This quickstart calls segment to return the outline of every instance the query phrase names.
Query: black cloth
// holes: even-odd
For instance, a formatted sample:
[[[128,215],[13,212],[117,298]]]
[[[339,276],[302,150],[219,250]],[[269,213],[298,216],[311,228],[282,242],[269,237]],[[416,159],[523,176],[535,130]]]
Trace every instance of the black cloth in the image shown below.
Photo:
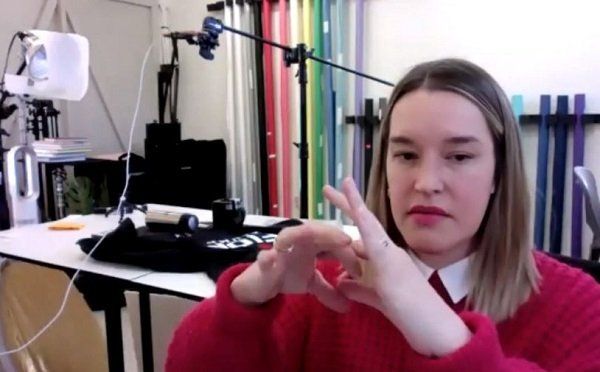
[[[171,145],[163,143],[150,153],[147,152],[146,173],[131,178],[128,201],[138,204],[155,203],[194,208],[211,209],[213,201],[226,197],[226,147],[223,140],[197,140],[187,139]]]
[[[132,221],[127,217],[116,229],[108,233],[100,245],[90,254],[96,260],[139,266],[162,272],[206,272],[212,279],[216,281],[221,272],[227,268],[237,263],[254,261],[260,248],[269,248],[272,244],[277,233],[284,227],[300,224],[299,220],[287,220],[275,225],[264,227],[245,226],[235,231],[214,229],[198,229],[193,235],[182,235],[160,232],[153,232],[144,227],[136,229]],[[79,246],[86,254],[90,253],[100,239],[99,235],[77,241]]]

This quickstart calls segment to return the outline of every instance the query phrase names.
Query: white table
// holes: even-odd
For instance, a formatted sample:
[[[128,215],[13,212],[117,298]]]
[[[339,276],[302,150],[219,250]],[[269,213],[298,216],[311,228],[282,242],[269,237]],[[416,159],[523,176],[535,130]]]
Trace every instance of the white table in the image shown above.
[[[83,229],[72,231],[54,231],[47,228],[51,223],[32,225],[0,232],[0,254],[6,256],[44,265],[77,270],[82,267],[82,271],[103,275],[125,280],[131,280],[149,274],[151,270],[133,266],[102,262],[90,258],[84,262],[86,255],[75,242],[82,238],[89,237],[93,234],[114,229],[118,223],[118,217],[113,215],[106,217],[102,215],[88,215],[86,216],[71,216],[66,218],[86,225]],[[143,215],[138,212],[131,216],[136,225],[143,224]]]
[[[108,217],[101,215],[87,215],[85,216],[70,216],[66,219],[85,224],[84,229],[73,231],[57,231],[49,230],[48,226],[54,222],[23,227],[4,231],[0,231],[0,255],[23,260],[44,265],[83,271],[148,285],[184,294],[198,298],[212,297],[215,291],[215,284],[205,273],[157,273],[151,270],[129,265],[120,264],[98,261],[91,258],[84,261],[86,256],[76,243],[79,239],[89,237],[94,234],[113,230],[118,224],[118,215],[112,215]],[[156,209],[184,213],[190,213],[196,215],[200,222],[212,222],[212,211],[154,204],[148,204],[148,208],[152,210]],[[280,222],[282,218],[248,215],[245,221],[246,225],[265,226]],[[144,226],[144,215],[136,210],[133,214],[127,215],[137,227]]]
[[[79,269],[83,272],[99,275],[106,278],[118,288],[124,283],[134,283],[135,279],[151,274],[151,270],[134,266],[98,261],[91,258],[86,259],[86,255],[76,243],[79,239],[89,237],[93,234],[101,233],[112,230],[118,225],[118,216],[114,215],[107,217],[103,215],[88,215],[86,216],[70,216],[66,218],[86,225],[81,230],[69,231],[57,231],[49,230],[49,223],[27,226],[0,232],[0,255],[9,258],[24,261],[43,266],[65,270],[73,272]],[[108,359],[110,371],[120,371],[124,370],[122,336],[120,312],[120,304],[115,301],[108,301],[104,306],[106,326]],[[136,212],[129,216],[136,225],[143,225],[144,218],[142,213]]]
[[[205,273],[172,273],[158,272],[134,266],[98,261],[87,257],[76,243],[79,239],[96,234],[113,230],[118,224],[118,216],[114,214],[108,217],[101,215],[69,216],[68,219],[85,224],[84,229],[73,231],[51,231],[48,227],[51,223],[35,225],[0,232],[0,256],[16,259],[54,268],[82,271],[117,280],[128,288],[140,292],[140,315],[143,358],[145,371],[152,370],[152,345],[149,293],[164,293],[197,300],[215,295],[216,285]],[[123,370],[122,340],[120,314],[120,308],[106,309],[107,329],[107,345],[109,353],[109,365],[112,370]],[[154,204],[148,204],[148,208],[196,215],[200,222],[210,223],[212,219],[212,211]],[[280,222],[283,218],[250,215],[245,218],[245,225],[266,226]],[[144,215],[137,211],[127,216],[139,227],[144,225]],[[350,226],[344,226],[344,231],[354,238],[358,238],[357,228]]]

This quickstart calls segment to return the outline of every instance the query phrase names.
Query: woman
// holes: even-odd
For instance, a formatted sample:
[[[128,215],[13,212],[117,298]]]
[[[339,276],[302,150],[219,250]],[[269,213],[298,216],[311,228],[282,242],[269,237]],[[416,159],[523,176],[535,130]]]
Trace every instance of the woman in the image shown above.
[[[302,370],[315,371],[461,370],[478,371],[600,370],[600,288],[591,277],[532,250],[528,228],[529,206],[518,127],[505,94],[489,74],[467,61],[447,59],[422,64],[413,68],[395,87],[381,129],[381,145],[374,162],[366,206],[351,180],[345,180],[341,192],[327,186],[323,194],[355,222],[362,238],[354,242],[337,228],[311,223],[281,231],[272,250],[262,251],[254,264],[231,267],[218,281],[216,297],[203,302],[182,321],[170,346],[167,371],[219,370],[280,371]]]

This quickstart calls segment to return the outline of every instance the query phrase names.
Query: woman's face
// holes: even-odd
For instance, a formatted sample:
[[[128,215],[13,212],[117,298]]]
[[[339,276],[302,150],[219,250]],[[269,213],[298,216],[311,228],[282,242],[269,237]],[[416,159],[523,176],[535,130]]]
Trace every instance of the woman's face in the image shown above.
[[[409,247],[426,263],[435,268],[443,267],[468,255],[473,248],[472,242],[484,216],[490,197],[494,190],[495,157],[492,137],[482,113],[478,107],[462,96],[451,92],[420,89],[403,96],[395,105],[391,115],[389,145],[386,163],[389,199],[394,220]]]

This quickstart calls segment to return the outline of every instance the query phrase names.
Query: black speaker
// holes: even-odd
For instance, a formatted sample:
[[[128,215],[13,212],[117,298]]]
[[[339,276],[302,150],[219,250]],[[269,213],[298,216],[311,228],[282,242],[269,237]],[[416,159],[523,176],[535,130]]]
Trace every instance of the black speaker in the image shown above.
[[[161,123],[150,123],[146,125],[145,154],[147,168],[150,173],[171,173],[176,171],[178,163],[180,157],[179,150],[181,139],[181,127],[180,123],[171,123],[167,124]]]
[[[212,201],[226,196],[226,148],[223,140],[200,141],[191,139],[181,140],[181,123],[167,124],[151,123],[146,125],[145,149],[146,153],[146,172],[132,188],[138,190],[137,194],[142,196],[146,203],[154,203],[210,209]]]

